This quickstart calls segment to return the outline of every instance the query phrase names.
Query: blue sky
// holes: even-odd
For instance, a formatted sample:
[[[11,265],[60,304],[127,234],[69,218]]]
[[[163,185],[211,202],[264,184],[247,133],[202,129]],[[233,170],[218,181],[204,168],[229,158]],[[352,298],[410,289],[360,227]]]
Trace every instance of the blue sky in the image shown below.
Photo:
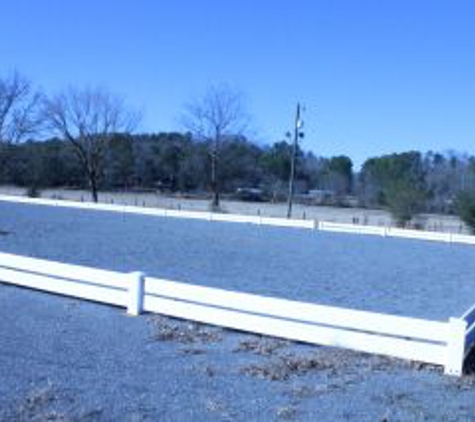
[[[412,149],[445,151],[451,149],[475,154],[475,2],[471,0],[155,0],[0,0],[0,76],[16,68],[50,93],[71,85],[105,85],[112,91],[125,96],[131,105],[143,111],[142,131],[181,130],[179,117],[185,102],[201,94],[212,84],[225,83],[242,92],[248,111],[252,115],[255,137],[262,144],[282,139],[285,132],[291,128],[296,101],[305,104],[306,137],[302,145],[320,155],[348,154],[358,165],[369,156]]]

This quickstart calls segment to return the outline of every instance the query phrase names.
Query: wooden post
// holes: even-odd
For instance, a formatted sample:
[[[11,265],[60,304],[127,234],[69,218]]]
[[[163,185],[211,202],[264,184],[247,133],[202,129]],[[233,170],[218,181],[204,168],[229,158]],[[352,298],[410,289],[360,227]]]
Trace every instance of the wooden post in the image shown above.
[[[129,290],[127,312],[130,315],[136,316],[140,315],[143,309],[144,283],[145,279],[145,275],[140,272],[134,272],[129,275]]]
[[[447,354],[444,374],[458,376],[462,375],[464,357],[465,353],[465,343],[467,324],[465,320],[456,318],[449,318],[449,338],[447,346]]]

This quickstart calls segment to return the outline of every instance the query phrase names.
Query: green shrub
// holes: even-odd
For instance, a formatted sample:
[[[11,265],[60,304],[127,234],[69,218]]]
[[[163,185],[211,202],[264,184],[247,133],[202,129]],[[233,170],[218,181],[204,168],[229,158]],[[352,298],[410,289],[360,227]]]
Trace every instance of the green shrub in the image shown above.
[[[398,227],[404,227],[424,209],[427,198],[427,191],[416,186],[412,183],[406,180],[389,183],[385,191],[385,200],[389,211],[393,219]]]
[[[475,232],[475,193],[473,192],[463,191],[458,194],[455,203],[455,207],[458,214],[460,218],[469,228],[473,235]]]

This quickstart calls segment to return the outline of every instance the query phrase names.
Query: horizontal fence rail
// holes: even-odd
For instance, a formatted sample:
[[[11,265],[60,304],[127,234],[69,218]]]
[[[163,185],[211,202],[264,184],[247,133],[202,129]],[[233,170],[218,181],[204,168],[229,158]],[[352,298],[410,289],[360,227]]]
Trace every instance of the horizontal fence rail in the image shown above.
[[[322,231],[335,232],[339,233],[360,234],[364,234],[386,236],[388,235],[388,229],[385,227],[358,225],[339,223],[327,222],[321,221],[318,225],[318,229]]]
[[[126,274],[61,263],[3,253],[0,253],[0,281],[6,283],[39,290],[120,306],[126,306],[128,297],[127,295],[128,287]]]
[[[150,208],[126,205],[83,202],[37,198],[31,198],[16,196],[0,195],[0,201],[7,202],[61,207],[114,212],[162,217],[190,219],[220,222],[243,223],[267,226],[308,229],[329,232],[380,236],[442,242],[475,245],[475,236],[452,233],[434,232],[396,228],[392,227],[361,225],[310,220],[291,219],[235,214],[227,214],[199,211],[174,210],[157,208]]]
[[[473,335],[474,308],[461,318],[451,318],[446,322],[442,322],[320,305],[237,292],[148,277],[139,272],[123,273],[60,263],[40,259],[0,253],[0,282],[125,307],[129,314],[137,315],[144,311],[197,321],[229,328],[315,344],[346,348],[366,352],[425,362],[443,366],[447,374],[461,375],[463,362],[469,337]]]

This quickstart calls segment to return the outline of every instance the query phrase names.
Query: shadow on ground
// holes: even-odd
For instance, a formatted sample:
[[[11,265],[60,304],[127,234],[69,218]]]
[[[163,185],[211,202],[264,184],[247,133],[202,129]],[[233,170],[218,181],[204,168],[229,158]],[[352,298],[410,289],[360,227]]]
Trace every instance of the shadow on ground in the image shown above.
[[[469,375],[474,375],[475,373],[475,347],[472,347],[470,351],[465,359],[464,366],[464,374]]]

